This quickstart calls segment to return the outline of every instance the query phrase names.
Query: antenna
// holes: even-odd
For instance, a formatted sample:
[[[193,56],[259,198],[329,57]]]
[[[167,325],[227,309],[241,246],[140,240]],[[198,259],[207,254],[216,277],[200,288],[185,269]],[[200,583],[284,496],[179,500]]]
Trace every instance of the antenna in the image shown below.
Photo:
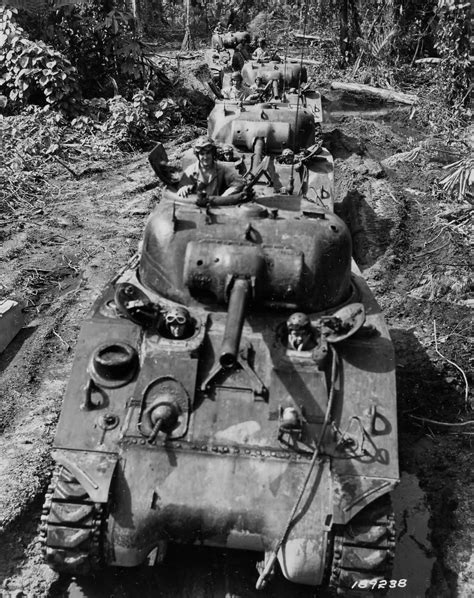
[[[298,84],[298,91],[295,121],[293,145],[293,151],[295,154],[296,146],[296,139],[298,122],[299,110],[301,98],[301,79],[305,46],[306,32],[308,12],[308,0],[305,0],[304,17],[303,32],[303,36],[301,48],[300,63],[300,68]],[[292,195],[294,188],[294,159],[290,170],[291,171],[289,179],[289,191]]]
[[[288,19],[287,21],[286,32],[286,36],[285,34],[286,40],[285,48],[284,61],[283,83],[283,87],[282,94],[285,94],[286,90],[286,82],[287,64],[289,41],[290,19]],[[286,7],[288,8],[288,3],[286,3]]]

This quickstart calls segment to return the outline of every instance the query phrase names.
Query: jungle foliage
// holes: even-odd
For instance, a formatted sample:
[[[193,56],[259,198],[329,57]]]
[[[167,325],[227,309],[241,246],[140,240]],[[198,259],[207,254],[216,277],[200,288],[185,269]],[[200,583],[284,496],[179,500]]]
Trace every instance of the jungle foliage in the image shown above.
[[[102,127],[108,118],[121,146],[137,147],[152,130],[159,137],[178,119],[184,122],[195,115],[180,97],[186,94],[169,65],[154,59],[153,47],[170,41],[174,33],[183,34],[186,25],[184,1],[164,0],[7,0],[7,7],[0,8],[0,96],[8,114],[16,114],[30,104],[60,110],[71,120],[81,117],[96,119],[96,125]],[[469,3],[457,0],[219,0],[191,0],[190,27],[194,38],[204,46],[208,45],[210,35],[217,22],[239,29],[247,28],[254,36],[265,35],[272,46],[278,48],[281,55],[300,53],[295,32],[310,34],[315,41],[313,46],[306,45],[306,55],[321,62],[320,79],[346,78],[378,86],[411,89],[428,84],[435,90],[438,106],[427,106],[425,113],[440,110],[444,117],[433,121],[451,122],[456,127],[467,116],[470,98]],[[102,97],[106,107],[98,120],[87,101]],[[159,105],[161,101],[174,102],[172,117],[165,116]],[[418,66],[415,60],[434,55],[438,62],[432,66]]]

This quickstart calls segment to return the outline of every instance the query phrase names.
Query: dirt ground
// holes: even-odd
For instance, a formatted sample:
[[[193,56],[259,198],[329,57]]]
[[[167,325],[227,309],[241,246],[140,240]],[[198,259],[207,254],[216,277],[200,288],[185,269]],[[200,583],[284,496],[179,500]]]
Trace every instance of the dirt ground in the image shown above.
[[[326,94],[327,121],[324,126],[325,144],[334,155],[338,211],[349,223],[353,237],[355,256],[387,317],[397,355],[398,406],[401,468],[407,480],[414,480],[420,498],[409,508],[426,512],[426,529],[422,541],[407,523],[409,503],[403,503],[398,523],[398,542],[415,542],[429,564],[424,585],[398,593],[397,597],[464,598],[474,595],[472,551],[472,420],[471,396],[467,396],[465,376],[469,376],[469,328],[473,306],[469,278],[472,266],[468,246],[473,206],[449,200],[436,190],[436,180],[442,176],[442,166],[452,159],[442,139],[425,146],[414,162],[384,160],[425,141],[425,130],[415,130],[406,109],[395,109],[367,118],[355,101],[355,114],[346,115],[339,98]],[[22,300],[28,323],[0,357],[0,572],[1,596],[50,597],[68,595],[69,580],[60,579],[42,562],[36,534],[51,465],[50,450],[81,322],[103,286],[126,264],[136,251],[146,217],[161,196],[144,153],[102,162],[76,180],[65,170],[50,181],[42,203],[0,212],[0,296]],[[133,596],[122,584],[122,591],[104,590],[103,596]],[[169,143],[171,154],[180,147]],[[399,576],[410,577],[405,569]]]

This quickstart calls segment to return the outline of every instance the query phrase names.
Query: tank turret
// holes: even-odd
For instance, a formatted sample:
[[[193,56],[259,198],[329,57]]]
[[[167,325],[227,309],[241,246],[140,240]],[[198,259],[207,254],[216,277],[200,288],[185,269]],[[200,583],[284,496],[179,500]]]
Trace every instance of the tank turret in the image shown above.
[[[215,220],[192,206],[177,206],[165,201],[150,217],[145,228],[143,248],[139,266],[140,281],[144,286],[170,300],[191,306],[197,302],[207,304],[226,304],[228,299],[229,280],[233,277],[245,277],[251,280],[255,304],[299,308],[319,311],[339,305],[350,293],[351,243],[349,231],[342,220],[328,211],[303,202],[304,218],[300,219],[298,214],[284,211],[294,202],[283,196],[278,205],[273,197],[271,210],[249,204],[217,210]]]
[[[214,32],[211,39],[211,47],[214,49],[234,49],[239,43],[246,42],[250,42],[251,37],[249,32],[245,31],[239,31],[235,32]]]
[[[253,85],[258,76],[265,83],[272,81],[278,82],[278,88],[281,92],[285,89],[293,88],[298,89],[303,84],[307,83],[307,72],[306,67],[296,60],[288,59],[276,61],[274,60],[269,60],[261,62],[252,60],[246,63],[242,69],[242,73],[245,85]]]

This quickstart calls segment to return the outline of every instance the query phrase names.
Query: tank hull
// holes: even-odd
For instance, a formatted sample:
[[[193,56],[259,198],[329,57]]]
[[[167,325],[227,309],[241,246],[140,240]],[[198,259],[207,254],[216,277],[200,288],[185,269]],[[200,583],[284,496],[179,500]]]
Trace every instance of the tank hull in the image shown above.
[[[196,333],[187,341],[173,342],[121,316],[114,307],[112,286],[100,297],[82,330],[58,428],[54,456],[56,462],[78,479],[91,501],[106,506],[102,559],[107,565],[134,566],[145,561],[152,550],[166,541],[254,551],[268,555],[282,536],[295,499],[310,473],[299,516],[278,555],[282,571],[290,581],[317,586],[324,584],[333,558],[332,539],[336,529],[352,521],[366,506],[393,490],[398,478],[395,383],[393,350],[381,312],[353,263],[351,295],[345,301],[359,300],[364,303],[371,334],[351,336],[338,347],[340,373],[332,417],[335,427],[355,442],[342,451],[337,433],[325,434],[324,451],[311,471],[311,457],[322,430],[328,402],[328,374],[316,367],[311,352],[298,353],[285,349],[275,332],[287,316],[257,310],[245,316],[242,332],[242,347],[252,347],[252,369],[269,394],[258,395],[245,367],[219,373],[211,389],[204,390],[219,351],[226,324],[226,310],[207,309],[197,305],[191,309],[196,322]],[[176,380],[188,402],[176,436],[149,442],[140,431],[144,396],[152,381],[165,377]],[[105,389],[93,398],[94,408],[84,410],[83,391],[90,377],[90,357],[97,346],[118,341],[129,343],[138,353],[140,365],[136,377],[122,387]],[[304,410],[306,422],[300,453],[281,443],[278,432],[280,408],[291,406]],[[141,284],[139,270],[135,266],[124,272],[116,283],[136,284],[154,301],[165,303],[167,298]],[[118,422],[111,429],[103,425],[104,413],[116,415]]]
[[[394,546],[393,518],[387,498],[398,482],[396,399],[394,351],[382,313],[351,257],[351,236],[345,224],[332,211],[332,194],[322,195],[323,181],[332,181],[332,160],[320,146],[313,150],[315,123],[309,110],[283,106],[218,107],[209,127],[218,142],[231,139],[243,163],[251,156],[260,158],[247,164],[257,201],[237,205],[197,207],[195,197],[181,198],[167,190],[146,223],[141,252],[105,289],[82,326],[54,443],[55,470],[45,503],[41,535],[47,562],[57,570],[84,576],[105,565],[132,567],[149,561],[153,553],[163,554],[167,544],[205,545],[258,553],[265,563],[256,586],[262,588],[276,561],[287,580],[316,587],[334,587],[347,594],[358,580],[389,578]],[[281,145],[292,136],[300,145],[300,166],[278,162]],[[289,321],[297,314],[304,319],[310,344],[294,345]],[[309,180],[319,181],[319,192],[310,197]],[[294,185],[299,174],[302,186],[294,193],[282,187]]]

